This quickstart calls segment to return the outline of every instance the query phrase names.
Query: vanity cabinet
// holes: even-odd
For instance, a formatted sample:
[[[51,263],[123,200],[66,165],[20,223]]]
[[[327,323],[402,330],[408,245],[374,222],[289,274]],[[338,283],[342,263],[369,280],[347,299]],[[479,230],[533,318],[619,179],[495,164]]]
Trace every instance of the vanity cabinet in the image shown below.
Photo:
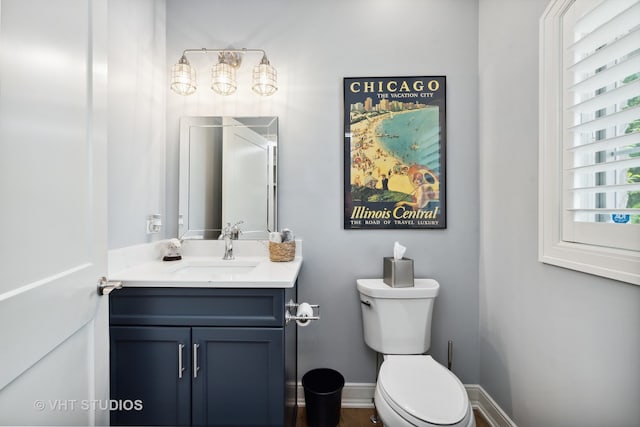
[[[295,289],[125,288],[110,293],[111,399],[123,404],[111,413],[111,425],[284,426],[295,425],[296,399],[296,328],[294,323],[286,326],[284,316],[285,301],[295,298]]]
[[[191,412],[190,397],[191,393],[190,368],[185,364],[188,360],[190,350],[191,328],[157,327],[113,326],[110,328],[111,358],[110,387],[111,399],[122,403],[122,407],[111,411],[111,425],[191,425]],[[179,372],[180,364],[190,369]]]

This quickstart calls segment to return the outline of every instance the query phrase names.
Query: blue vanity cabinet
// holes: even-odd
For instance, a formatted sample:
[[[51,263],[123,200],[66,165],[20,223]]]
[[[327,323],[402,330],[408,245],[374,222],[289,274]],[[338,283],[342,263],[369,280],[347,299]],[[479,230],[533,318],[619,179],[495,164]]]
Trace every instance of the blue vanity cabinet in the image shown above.
[[[193,424],[200,426],[221,425],[232,426],[284,425],[284,388],[283,343],[281,331],[276,328],[194,328],[192,332],[192,340],[198,347],[198,373],[194,375],[192,392],[193,400]]]
[[[111,326],[110,331],[111,364],[110,381],[111,399],[117,402],[119,407],[111,411],[111,425],[164,425],[187,426],[191,425],[191,408],[190,399],[191,387],[190,376],[191,370],[188,362],[191,356],[190,352],[191,332],[190,328],[180,327],[163,327]]]
[[[125,288],[110,293],[111,399],[117,401],[141,401],[143,410],[116,410],[111,412],[111,425],[256,426],[295,426],[296,388],[286,384],[295,384],[297,335],[295,323],[286,326],[284,318],[284,303],[295,298],[295,289]]]

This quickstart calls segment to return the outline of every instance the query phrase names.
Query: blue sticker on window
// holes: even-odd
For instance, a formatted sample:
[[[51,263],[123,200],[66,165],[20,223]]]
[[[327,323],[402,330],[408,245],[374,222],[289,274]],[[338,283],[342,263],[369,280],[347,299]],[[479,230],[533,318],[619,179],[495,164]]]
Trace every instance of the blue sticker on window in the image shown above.
[[[618,223],[628,223],[630,219],[630,215],[628,214],[611,214],[613,222]]]

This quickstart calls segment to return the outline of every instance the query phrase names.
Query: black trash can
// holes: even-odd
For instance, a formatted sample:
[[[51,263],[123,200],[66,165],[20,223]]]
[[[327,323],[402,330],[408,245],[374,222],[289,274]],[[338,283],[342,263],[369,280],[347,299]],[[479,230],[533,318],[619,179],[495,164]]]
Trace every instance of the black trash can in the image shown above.
[[[310,371],[305,374],[302,379],[302,383],[304,390],[307,423],[309,427],[335,427],[340,423],[341,400],[341,396],[344,385],[344,377],[338,372],[332,369],[326,368],[318,368]]]

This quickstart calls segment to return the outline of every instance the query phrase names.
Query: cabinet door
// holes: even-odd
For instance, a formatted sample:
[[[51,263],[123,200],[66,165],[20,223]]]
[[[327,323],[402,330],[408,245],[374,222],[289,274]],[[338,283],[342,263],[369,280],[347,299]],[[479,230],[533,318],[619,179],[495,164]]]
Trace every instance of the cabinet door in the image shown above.
[[[191,407],[190,403],[191,381],[190,360],[191,362],[190,328],[178,327],[125,327],[110,327],[110,361],[111,371],[110,375],[111,399],[117,402],[119,407],[111,411],[111,425],[191,425]]]
[[[221,426],[284,426],[284,366],[283,333],[282,329],[270,328],[192,328],[192,343],[198,370],[194,368],[192,385],[193,425]]]

